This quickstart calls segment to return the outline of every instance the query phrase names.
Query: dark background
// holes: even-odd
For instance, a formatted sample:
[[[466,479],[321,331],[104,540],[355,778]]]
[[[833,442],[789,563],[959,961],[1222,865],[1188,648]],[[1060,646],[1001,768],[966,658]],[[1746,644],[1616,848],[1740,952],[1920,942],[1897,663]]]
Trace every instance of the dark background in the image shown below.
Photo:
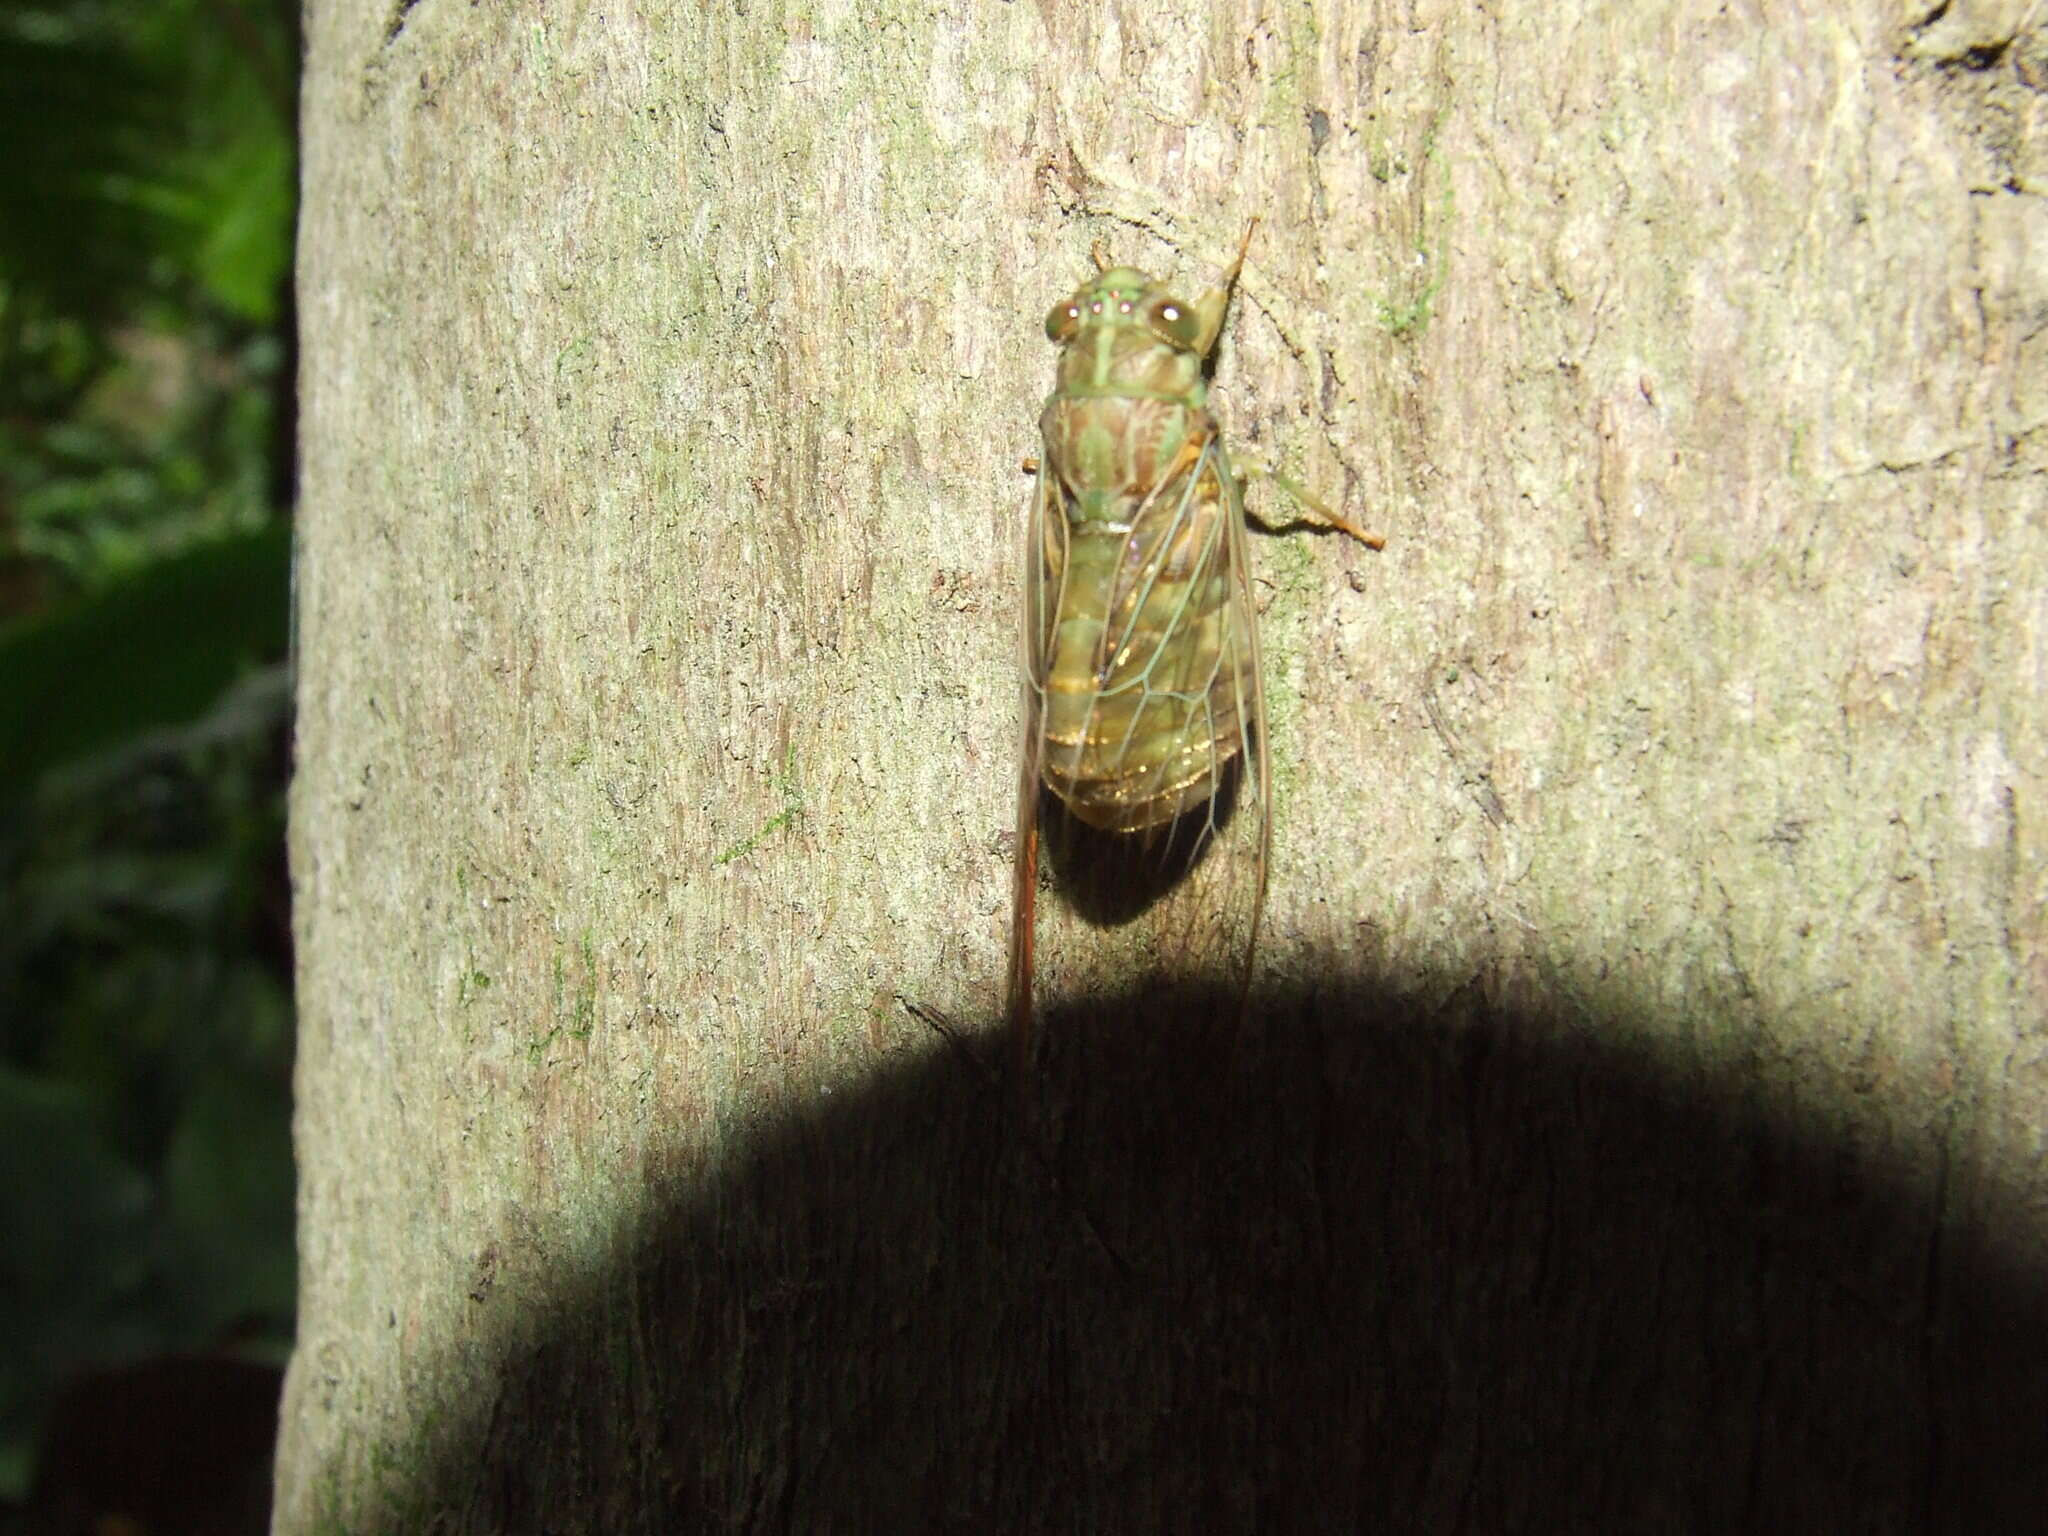
[[[293,1024],[283,794],[288,762],[289,565],[294,377],[290,283],[298,42],[291,0],[59,1],[0,7],[0,1176],[0,1530],[91,1530],[113,1516],[144,1532],[262,1529],[279,1368],[290,1345],[294,1288],[289,1082]]]

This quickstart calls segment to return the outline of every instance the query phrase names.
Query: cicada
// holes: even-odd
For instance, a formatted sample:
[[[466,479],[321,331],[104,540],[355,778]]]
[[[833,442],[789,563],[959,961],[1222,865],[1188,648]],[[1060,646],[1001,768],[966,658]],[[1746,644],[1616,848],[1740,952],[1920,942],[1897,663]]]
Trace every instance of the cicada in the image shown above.
[[[1145,273],[1097,258],[1098,274],[1049,311],[1044,330],[1059,351],[1055,385],[1045,404],[1025,555],[1024,722],[1008,975],[1008,1009],[1020,1066],[1032,1055],[1034,969],[1047,961],[1036,935],[1041,835],[1057,826],[1063,885],[1090,884],[1094,892],[1063,892],[1100,933],[1127,924],[1133,935],[1113,966],[1233,994],[1241,1009],[1258,940],[1272,827],[1265,713],[1242,491],[1207,403],[1207,370],[1256,221],[1222,282],[1190,305]],[[1376,548],[1382,541],[1296,492],[1310,512]]]

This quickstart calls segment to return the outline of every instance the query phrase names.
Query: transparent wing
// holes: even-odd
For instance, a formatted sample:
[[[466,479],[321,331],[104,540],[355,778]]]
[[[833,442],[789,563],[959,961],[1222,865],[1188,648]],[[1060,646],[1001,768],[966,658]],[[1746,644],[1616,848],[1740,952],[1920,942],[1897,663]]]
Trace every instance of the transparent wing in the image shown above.
[[[1143,919],[1148,980],[1156,985],[1228,999],[1229,1024],[1240,1013],[1258,940],[1270,844],[1270,785],[1262,673],[1243,500],[1218,436],[1211,435],[1179,495],[1170,480],[1159,489],[1160,530],[1128,564],[1131,577],[1118,595],[1116,633],[1132,649],[1131,666],[1144,659],[1146,700],[1187,709],[1184,745],[1196,758],[1177,769],[1148,764],[1163,786],[1199,771],[1211,790],[1166,824],[1128,836],[1142,875],[1155,875],[1160,892]],[[1172,630],[1149,627],[1140,615],[1170,599],[1176,616]],[[1143,636],[1157,636],[1152,656],[1143,659]],[[1142,518],[1132,533],[1134,545],[1147,531]]]
[[[1072,537],[1058,477],[1042,473],[1032,514],[1026,565],[1026,685],[1009,979],[1010,1012],[1024,1054],[1029,1055],[1034,1001],[1126,996],[1135,986],[1210,999],[1234,1021],[1249,980],[1264,892],[1270,820],[1262,687],[1241,495],[1214,434],[1195,445],[1134,512],[1128,532],[1101,552]]]
[[[1068,520],[1059,500],[1063,493],[1048,453],[1040,462],[1026,530],[1024,557],[1022,734],[1013,861],[1012,918],[1009,936],[1005,1005],[1020,1074],[1028,1069],[1033,1046],[1034,977],[1040,805],[1043,795],[1045,697],[1048,659],[1062,592]]]

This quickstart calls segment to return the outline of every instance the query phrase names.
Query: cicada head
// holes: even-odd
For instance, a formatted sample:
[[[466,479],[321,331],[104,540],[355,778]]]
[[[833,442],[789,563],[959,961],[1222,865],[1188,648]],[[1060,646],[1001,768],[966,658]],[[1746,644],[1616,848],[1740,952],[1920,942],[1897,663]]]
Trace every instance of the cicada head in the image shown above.
[[[1164,284],[1129,266],[1106,269],[1048,312],[1045,328],[1049,339],[1066,348],[1089,332],[1103,329],[1130,330],[1166,346],[1185,351],[1205,352],[1202,317],[1197,307],[1173,297]]]
[[[1058,387],[1084,394],[1123,393],[1200,401],[1203,360],[1220,328],[1221,306],[1212,318],[1206,305],[1179,300],[1163,283],[1131,267],[1115,267],[1101,272],[1048,312],[1045,327],[1048,338],[1061,348]]]

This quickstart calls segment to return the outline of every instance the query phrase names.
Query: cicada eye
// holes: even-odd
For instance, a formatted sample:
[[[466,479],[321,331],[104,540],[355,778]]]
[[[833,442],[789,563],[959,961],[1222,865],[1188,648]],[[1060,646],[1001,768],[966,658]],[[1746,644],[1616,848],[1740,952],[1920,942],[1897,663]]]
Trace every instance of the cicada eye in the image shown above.
[[[1054,306],[1048,313],[1045,323],[1045,330],[1049,340],[1063,344],[1071,339],[1078,329],[1081,321],[1081,307],[1075,300],[1069,299]]]
[[[1144,318],[1147,328],[1157,337],[1177,347],[1192,348],[1196,341],[1198,332],[1198,318],[1188,306],[1169,296],[1156,299],[1147,307]]]

